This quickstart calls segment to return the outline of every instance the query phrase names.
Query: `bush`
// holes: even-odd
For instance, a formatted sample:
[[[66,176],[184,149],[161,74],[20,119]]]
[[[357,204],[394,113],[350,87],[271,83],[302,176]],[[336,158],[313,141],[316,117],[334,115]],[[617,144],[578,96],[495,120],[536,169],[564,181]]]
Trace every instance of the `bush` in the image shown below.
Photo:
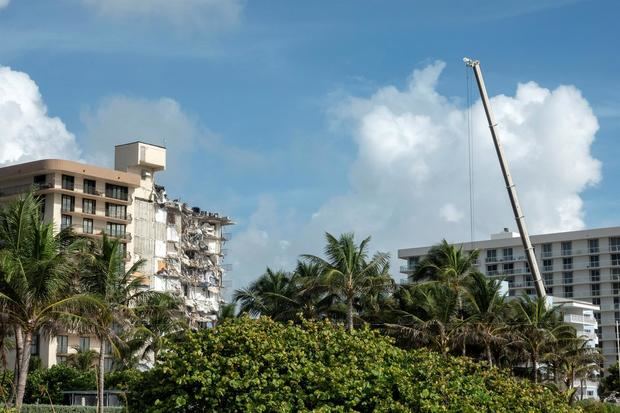
[[[620,413],[620,406],[614,404],[599,402],[601,401],[589,400],[585,400],[577,403],[577,405],[581,407],[585,413]]]
[[[256,320],[242,317],[212,329],[186,333],[174,342],[169,342],[161,357],[161,362],[133,385],[129,394],[130,411],[141,412],[199,411],[222,412],[232,411],[277,412],[306,411],[331,412],[357,411],[424,412],[447,411],[474,412],[573,412],[560,395],[546,388],[512,377],[508,373],[462,358],[446,358],[426,350],[406,351],[393,346],[390,339],[368,329],[359,330],[351,334],[327,322],[304,322],[302,326],[285,325],[263,318]]]
[[[92,406],[57,406],[43,405],[23,405],[21,409],[20,413],[90,413],[96,413],[96,407]],[[119,413],[123,412],[123,407],[105,407],[105,413]],[[16,410],[3,407],[0,404],[0,413],[14,413]]]
[[[78,370],[63,363],[52,366],[48,369],[40,369],[29,373],[24,401],[26,403],[46,403],[61,404],[64,402],[64,398],[63,391],[76,390],[92,390],[96,389],[96,379],[94,371],[89,372],[85,372]]]

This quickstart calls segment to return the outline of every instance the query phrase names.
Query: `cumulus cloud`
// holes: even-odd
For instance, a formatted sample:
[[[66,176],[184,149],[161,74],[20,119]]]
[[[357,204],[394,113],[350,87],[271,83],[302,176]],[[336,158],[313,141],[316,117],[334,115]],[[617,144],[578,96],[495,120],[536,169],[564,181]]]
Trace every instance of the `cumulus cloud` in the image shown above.
[[[113,146],[138,140],[167,147],[167,171],[160,178],[167,184],[174,182],[179,189],[170,195],[182,195],[183,185],[200,184],[200,177],[195,176],[189,180],[194,157],[202,155],[206,157],[215,154],[229,164],[236,165],[242,163],[247,166],[263,165],[261,157],[242,148],[230,144],[208,128],[185,110],[180,103],[173,99],[166,97],[151,99],[138,98],[119,95],[104,98],[93,108],[85,108],[80,116],[85,129],[80,141],[85,153],[85,161],[113,168]],[[204,168],[199,168],[204,174],[205,179],[213,173]]]
[[[8,67],[0,66],[0,164],[5,165],[29,161],[44,158],[51,158],[78,159],[80,155],[74,135],[68,132],[63,122],[58,118],[48,116],[47,109],[36,83],[25,73],[13,70]]]
[[[220,29],[235,25],[239,21],[242,10],[242,6],[240,0],[119,0],[81,0],[84,4],[104,16],[115,18],[125,18],[130,19],[141,18],[169,23],[182,27],[196,29]]]
[[[349,97],[332,109],[332,117],[347,128],[357,148],[357,156],[350,170],[350,188],[346,193],[328,200],[310,218],[289,234],[280,233],[274,238],[269,227],[252,227],[251,231],[264,231],[263,245],[265,252],[261,266],[282,262],[282,252],[275,241],[269,254],[264,247],[264,243],[273,238],[291,240],[287,250],[292,257],[302,252],[320,253],[323,244],[322,233],[353,231],[360,237],[373,236],[372,248],[390,252],[395,258],[397,249],[436,243],[444,237],[453,242],[470,240],[467,118],[469,109],[437,92],[436,86],[445,63],[437,62],[414,72],[403,90],[393,86],[382,87],[368,98]],[[584,227],[584,210],[580,192],[601,180],[601,164],[589,152],[599,126],[589,104],[575,86],[560,86],[551,90],[530,82],[517,85],[515,96],[499,95],[491,99],[500,134],[530,230],[534,233],[580,229]],[[474,202],[475,238],[483,239],[505,227],[515,226],[508,198],[480,101],[471,106],[474,161]],[[243,258],[252,245],[233,245],[242,284],[261,271]]]
[[[0,0],[0,9],[6,8],[9,4],[10,2],[10,0]]]

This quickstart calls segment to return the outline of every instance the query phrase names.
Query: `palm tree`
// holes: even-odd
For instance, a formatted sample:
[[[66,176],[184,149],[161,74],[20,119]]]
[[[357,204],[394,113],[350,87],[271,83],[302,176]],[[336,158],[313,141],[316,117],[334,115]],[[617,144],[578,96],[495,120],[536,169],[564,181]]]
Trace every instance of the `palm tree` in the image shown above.
[[[85,314],[83,320],[82,328],[93,334],[98,338],[100,345],[98,368],[98,412],[103,410],[104,375],[105,371],[105,348],[108,344],[115,353],[119,354],[118,347],[124,332],[131,328],[133,322],[136,318],[135,310],[151,296],[157,293],[143,289],[144,278],[136,273],[145,261],[141,260],[134,263],[129,269],[125,270],[124,256],[121,244],[118,239],[111,239],[102,233],[102,240],[92,243],[91,250],[87,256],[85,266],[82,273],[82,284],[86,292],[96,298],[100,304],[96,309]]]
[[[292,281],[293,275],[283,271],[277,271],[267,268],[265,273],[261,276],[248,287],[240,290],[236,290],[233,296],[233,302],[241,302],[239,313],[247,313],[251,316],[256,317],[260,315],[268,316],[276,320],[287,320],[292,318],[296,312],[298,304],[295,299],[297,291],[297,286]]]
[[[149,294],[141,305],[134,310],[136,315],[137,322],[137,326],[132,333],[133,339],[140,343],[142,354],[141,359],[147,359],[150,353],[153,363],[156,363],[160,351],[163,345],[163,340],[165,336],[181,330],[187,327],[187,321],[183,314],[182,303],[178,298],[167,294]]]
[[[421,345],[429,346],[446,356],[454,348],[463,323],[458,316],[458,298],[456,293],[445,286],[438,284],[427,284],[423,285],[414,285],[402,286],[396,294],[397,308],[393,311],[397,317],[397,323],[386,323],[387,331],[396,336],[398,342],[407,347],[415,347]]]
[[[472,274],[478,272],[475,267],[475,263],[478,258],[479,251],[475,250],[469,253],[464,252],[462,247],[457,247],[449,243],[444,239],[440,244],[433,246],[422,260],[415,271],[412,276],[412,281],[417,282],[424,281],[439,282],[445,285],[454,292],[460,295],[464,290],[470,279]]]
[[[72,306],[88,298],[74,292],[72,278],[75,274],[75,253],[77,249],[77,243],[68,239],[64,233],[54,235],[53,223],[43,223],[40,214],[40,202],[31,194],[27,194],[8,204],[0,213],[0,239],[2,243],[0,250],[0,306],[7,322],[14,327],[16,355],[16,378],[17,384],[15,402],[17,409],[22,406],[30,360],[30,347],[33,335],[50,327],[72,311]]]
[[[83,349],[78,346],[73,348],[77,351],[71,354],[67,357],[66,364],[78,370],[86,372],[97,366],[97,362],[99,358],[99,352],[95,350],[87,349]]]
[[[508,342],[509,331],[506,324],[507,306],[504,296],[500,294],[501,286],[499,281],[490,279],[478,272],[472,272],[465,293],[465,311],[468,316],[465,330],[470,339],[484,348],[484,354],[490,366],[493,366],[493,355],[492,348],[497,345]]]
[[[322,270],[322,283],[345,304],[347,317],[346,326],[349,331],[354,330],[354,306],[356,301],[365,295],[375,293],[389,288],[393,285],[393,281],[389,275],[389,254],[383,253],[376,253],[370,258],[368,254],[368,245],[371,238],[369,237],[361,241],[359,245],[355,244],[354,233],[342,234],[338,239],[326,232],[325,259],[312,255],[301,255],[304,259],[319,266]]]
[[[538,298],[534,298],[524,295],[520,299],[513,302],[514,318],[514,333],[519,341],[519,345],[529,359],[532,369],[532,378],[534,382],[538,382],[538,364],[541,361],[546,349],[560,340],[571,335],[575,336],[575,329],[562,321],[561,308],[556,306],[549,306],[545,299]]]

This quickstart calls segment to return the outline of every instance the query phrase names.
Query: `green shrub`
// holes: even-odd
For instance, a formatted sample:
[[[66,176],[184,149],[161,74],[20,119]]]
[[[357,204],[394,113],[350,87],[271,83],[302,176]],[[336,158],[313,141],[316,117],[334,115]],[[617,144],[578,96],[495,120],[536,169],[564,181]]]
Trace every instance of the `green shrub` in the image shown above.
[[[605,403],[599,401],[589,400],[585,400],[577,403],[577,405],[581,407],[585,413],[620,413],[620,406],[615,404]]]
[[[263,318],[256,320],[241,318],[221,325],[214,329],[186,333],[174,342],[169,342],[159,364],[134,383],[129,394],[131,412],[237,411],[270,412],[314,411],[321,412],[355,411],[426,412],[453,411],[468,412],[573,412],[561,396],[543,387],[512,377],[508,373],[462,358],[445,358],[438,354],[423,350],[409,352],[393,346],[391,340],[365,328],[351,334],[327,322],[306,322],[301,326],[285,325]]]
[[[96,407],[92,406],[53,406],[53,410],[50,405],[34,405],[23,405],[21,409],[20,413],[90,413],[96,413]],[[124,411],[122,407],[107,407],[103,410],[107,413],[120,413]],[[17,410],[7,408],[0,406],[0,413],[13,413]]]
[[[85,372],[78,370],[63,363],[52,366],[48,369],[39,369],[32,372],[28,375],[26,391],[24,403],[47,403],[62,404],[64,400],[63,391],[76,390],[92,390],[96,389],[96,379],[94,371],[89,372]]]

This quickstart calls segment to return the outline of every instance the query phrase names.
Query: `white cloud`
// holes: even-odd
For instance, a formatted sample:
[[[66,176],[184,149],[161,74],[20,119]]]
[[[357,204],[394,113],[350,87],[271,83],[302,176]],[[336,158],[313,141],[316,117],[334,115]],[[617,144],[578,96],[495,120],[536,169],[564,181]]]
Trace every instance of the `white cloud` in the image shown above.
[[[373,236],[372,248],[389,252],[395,257],[397,249],[436,243],[444,237],[453,242],[470,240],[467,140],[467,109],[437,92],[436,85],[445,63],[437,62],[421,70],[415,70],[403,91],[391,85],[381,88],[368,98],[348,98],[332,110],[332,116],[348,128],[357,147],[357,156],[350,170],[350,188],[346,193],[328,200],[304,223],[287,233],[269,226],[252,226],[250,231],[263,231],[268,240],[274,230],[278,238],[293,240],[287,250],[291,257],[303,252],[320,253],[323,246],[322,232],[337,233],[354,230],[358,237]],[[580,193],[587,187],[597,183],[601,176],[601,163],[592,157],[590,149],[599,126],[589,104],[574,86],[563,86],[550,90],[530,82],[518,85],[514,96],[499,95],[491,99],[500,134],[531,233],[580,229],[584,227],[584,210]],[[515,227],[508,198],[481,105],[478,101],[472,108],[474,152],[474,194],[475,238],[483,239],[507,226]],[[259,274],[263,267],[283,260],[277,244],[262,248],[262,259],[257,263],[242,258],[254,246],[249,242],[230,246],[239,267],[237,287]]]
[[[9,4],[10,2],[10,0],[0,0],[0,9],[6,8]]]
[[[222,29],[238,23],[242,10],[242,6],[240,0],[81,0],[85,5],[92,8],[101,15],[114,18],[124,18],[131,19],[142,18],[159,22],[171,23],[180,27],[202,30]]]
[[[58,118],[49,116],[37,85],[26,73],[15,71],[7,67],[0,66],[0,164],[4,165],[44,158],[53,158],[78,159],[80,155],[74,135],[68,132],[62,121]]]

